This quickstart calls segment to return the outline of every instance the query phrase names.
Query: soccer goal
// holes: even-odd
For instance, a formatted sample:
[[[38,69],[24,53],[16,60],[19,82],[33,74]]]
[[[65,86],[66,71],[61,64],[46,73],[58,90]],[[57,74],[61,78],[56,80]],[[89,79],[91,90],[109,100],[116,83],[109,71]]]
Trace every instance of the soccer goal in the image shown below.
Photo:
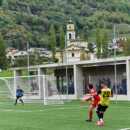
[[[18,86],[24,91],[24,97],[23,97],[24,99],[29,101],[31,99],[32,101],[32,99],[36,100],[37,99],[41,99],[39,98],[40,94],[39,96],[39,91],[40,91],[38,82],[39,78],[38,76],[19,76],[15,77],[1,77],[0,80],[0,86],[1,84],[0,91],[0,95],[3,99],[4,98],[14,99],[16,94],[16,90]]]
[[[40,98],[40,84],[39,82],[41,77],[36,75],[32,75],[30,76],[18,76],[14,77],[14,89],[16,90],[18,86],[24,91],[24,97],[23,95],[24,100],[28,101],[28,102],[32,100],[39,100]]]
[[[1,84],[0,91],[0,97],[4,99],[5,98],[11,99],[15,99],[16,91],[16,90],[19,86],[24,92],[23,100],[26,102],[33,102],[37,103],[41,102],[45,105],[56,104],[63,104],[63,101],[62,96],[59,91],[58,91],[55,77],[52,75],[31,75],[29,76],[25,76],[7,77],[1,77],[0,80],[0,86]]]

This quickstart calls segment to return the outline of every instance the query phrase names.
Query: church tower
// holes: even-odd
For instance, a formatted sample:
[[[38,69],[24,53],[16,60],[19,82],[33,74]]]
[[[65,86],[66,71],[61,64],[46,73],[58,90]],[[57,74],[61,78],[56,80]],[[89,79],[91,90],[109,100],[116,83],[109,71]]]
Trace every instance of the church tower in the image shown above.
[[[67,25],[67,35],[66,33],[67,37],[67,41],[75,40],[76,38],[75,34],[76,36],[75,32],[75,28],[74,24],[71,19],[70,19]]]

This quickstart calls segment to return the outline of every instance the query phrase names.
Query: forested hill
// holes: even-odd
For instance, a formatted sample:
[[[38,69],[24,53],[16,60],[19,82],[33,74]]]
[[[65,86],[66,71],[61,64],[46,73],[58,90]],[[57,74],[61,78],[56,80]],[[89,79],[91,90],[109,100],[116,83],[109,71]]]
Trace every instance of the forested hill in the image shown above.
[[[49,47],[49,29],[51,24],[54,24],[56,31],[57,41],[58,43],[59,27],[61,26],[65,27],[67,20],[71,17],[74,22],[75,22],[77,31],[78,31],[78,35],[80,35],[80,37],[87,38],[91,41],[95,40],[94,39],[95,30],[97,27],[104,28],[109,32],[109,33],[111,37],[113,25],[115,23],[118,30],[117,29],[118,34],[123,35],[128,35],[130,32],[130,0],[0,0],[0,30],[7,44],[7,46],[12,46],[21,49],[25,48],[27,41],[29,42],[30,46],[36,46]]]

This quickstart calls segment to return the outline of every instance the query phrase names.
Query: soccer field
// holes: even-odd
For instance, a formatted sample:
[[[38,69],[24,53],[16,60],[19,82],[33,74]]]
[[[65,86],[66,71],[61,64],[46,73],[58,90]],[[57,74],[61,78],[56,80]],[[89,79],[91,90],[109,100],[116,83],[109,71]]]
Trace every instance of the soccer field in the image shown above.
[[[105,115],[105,124],[106,125],[101,128],[96,126],[95,123],[97,119],[96,115],[95,113],[93,122],[89,123],[90,122],[85,122],[86,116],[87,104],[81,105],[79,101],[74,101],[58,106],[45,106],[41,104],[25,104],[23,107],[20,103],[16,106],[13,105],[13,102],[0,102],[0,130],[100,130],[98,129],[105,130],[119,130],[123,128],[130,128],[130,102],[117,102],[117,104],[113,102],[110,106],[108,110]]]

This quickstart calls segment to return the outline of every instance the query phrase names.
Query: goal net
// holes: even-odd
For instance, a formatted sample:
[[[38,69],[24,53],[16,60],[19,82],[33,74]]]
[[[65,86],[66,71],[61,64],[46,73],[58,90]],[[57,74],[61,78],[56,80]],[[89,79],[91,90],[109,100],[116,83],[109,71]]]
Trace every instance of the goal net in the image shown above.
[[[60,92],[57,87],[56,78],[52,75],[46,75],[44,78],[44,88],[43,86],[44,90],[44,103],[45,105],[54,104],[63,104],[64,103],[63,100],[63,96]]]
[[[12,98],[16,95],[14,94],[15,92],[13,86],[10,85],[14,83],[13,82],[12,78],[2,77],[0,77],[0,99],[1,101],[5,100],[3,101],[7,100],[14,99]]]
[[[40,77],[36,76],[19,76],[15,77],[1,77],[0,80],[0,86],[1,84],[0,91],[0,97],[5,98],[14,99],[16,95],[16,90],[19,86],[24,92],[24,97],[23,97],[24,99],[29,101],[31,98],[31,100],[33,99],[37,100],[35,99],[39,99],[39,90],[40,92],[38,81]]]
[[[1,84],[0,91],[0,98],[7,99],[14,99],[16,94],[16,90],[19,86],[24,92],[24,94],[23,98],[25,102],[34,102],[39,103],[37,102],[42,102],[46,105],[53,104],[63,104],[63,101],[62,96],[58,90],[57,88],[56,79],[54,76],[54,75],[33,75],[29,76],[25,76],[7,77],[1,77],[0,80],[0,86]]]
[[[40,80],[40,76],[34,75],[32,76],[18,76],[14,78],[14,86],[15,90],[16,90],[18,86],[24,91],[24,97],[23,95],[24,100],[29,101],[33,100],[37,100],[40,99],[40,86],[39,82]]]

